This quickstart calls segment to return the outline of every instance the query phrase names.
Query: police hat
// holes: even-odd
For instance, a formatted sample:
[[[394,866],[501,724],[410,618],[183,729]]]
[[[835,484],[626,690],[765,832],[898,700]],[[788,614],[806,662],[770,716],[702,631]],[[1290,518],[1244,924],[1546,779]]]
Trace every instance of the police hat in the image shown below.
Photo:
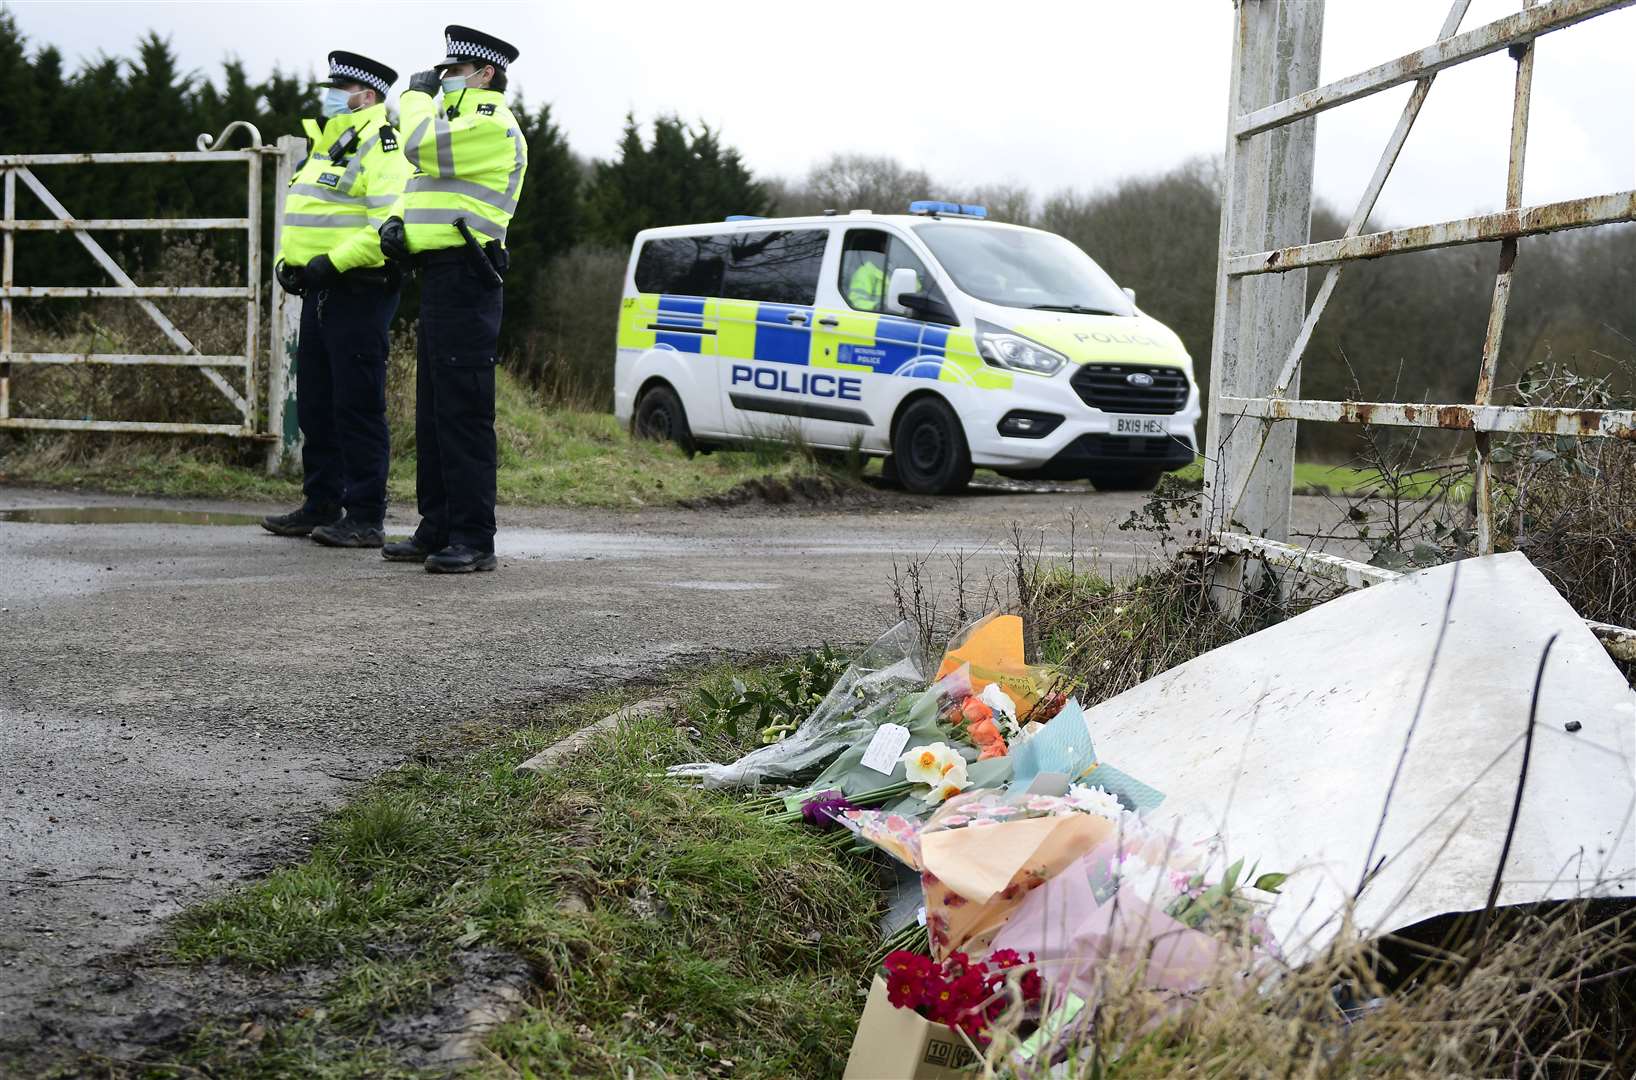
[[[519,52],[517,48],[498,38],[471,28],[457,25],[450,25],[445,28],[446,57],[435,65],[439,68],[462,63],[473,63],[479,65],[492,65],[501,71],[505,71],[509,63],[517,59]]]
[[[329,53],[328,60],[330,67],[328,79],[324,85],[334,87],[342,83],[357,83],[374,89],[384,98],[391,86],[398,78],[397,72],[385,65],[356,53],[344,51],[337,51]]]

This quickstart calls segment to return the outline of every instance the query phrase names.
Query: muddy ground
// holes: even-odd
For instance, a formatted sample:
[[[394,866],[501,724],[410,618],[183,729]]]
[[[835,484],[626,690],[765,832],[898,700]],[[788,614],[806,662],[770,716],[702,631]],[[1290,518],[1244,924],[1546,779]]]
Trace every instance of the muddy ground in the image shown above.
[[[360,783],[466,720],[527,715],[552,701],[708,659],[867,641],[895,619],[890,583],[894,565],[935,550],[929,572],[947,585],[956,552],[965,552],[969,579],[1003,565],[1013,522],[1048,554],[1065,552],[1072,520],[1079,555],[1121,572],[1152,556],[1147,538],[1115,528],[1145,497],[1070,490],[992,491],[927,502],[889,496],[833,509],[796,496],[787,502],[632,512],[502,509],[499,573],[454,577],[271,535],[251,524],[67,523],[5,520],[4,511],[35,507],[171,508],[261,515],[265,505],[139,500],[0,488],[0,1062],[21,1050],[35,1064],[87,1051],[116,1058],[181,1029],[224,973],[188,974],[138,957],[167,916],[301,853],[316,818]],[[1297,498],[1298,527],[1321,528],[1339,516],[1327,500]]]

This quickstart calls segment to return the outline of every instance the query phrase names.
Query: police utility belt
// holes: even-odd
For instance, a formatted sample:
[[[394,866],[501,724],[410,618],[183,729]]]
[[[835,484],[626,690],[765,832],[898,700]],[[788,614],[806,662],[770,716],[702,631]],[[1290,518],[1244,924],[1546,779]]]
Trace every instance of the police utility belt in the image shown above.
[[[339,276],[338,280],[341,287],[350,291],[395,290],[400,287],[404,276],[402,268],[389,261],[384,265],[379,267],[359,268],[343,272]]]
[[[495,288],[503,286],[503,274],[509,267],[509,255],[499,240],[492,240],[482,245],[478,244],[470,228],[463,218],[457,218],[453,224],[463,238],[460,246],[414,254],[413,260],[416,265],[425,266],[450,262],[466,263],[479,278]]]

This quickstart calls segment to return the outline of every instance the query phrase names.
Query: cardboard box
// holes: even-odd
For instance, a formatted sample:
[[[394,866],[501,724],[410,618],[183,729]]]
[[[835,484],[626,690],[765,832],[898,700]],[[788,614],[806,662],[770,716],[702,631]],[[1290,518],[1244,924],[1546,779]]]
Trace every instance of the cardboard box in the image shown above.
[[[912,1010],[894,1008],[889,1000],[885,981],[878,973],[874,979],[849,1057],[843,1080],[972,1080],[978,1059],[962,1036],[948,1027],[928,1021]]]

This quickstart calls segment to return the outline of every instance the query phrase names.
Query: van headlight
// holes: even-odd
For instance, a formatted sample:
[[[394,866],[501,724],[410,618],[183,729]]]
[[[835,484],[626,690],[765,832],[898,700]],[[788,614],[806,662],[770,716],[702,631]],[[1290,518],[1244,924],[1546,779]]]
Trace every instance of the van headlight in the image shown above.
[[[979,354],[989,363],[1014,370],[1050,377],[1068,362],[1063,355],[1019,335],[980,323],[978,337]]]

